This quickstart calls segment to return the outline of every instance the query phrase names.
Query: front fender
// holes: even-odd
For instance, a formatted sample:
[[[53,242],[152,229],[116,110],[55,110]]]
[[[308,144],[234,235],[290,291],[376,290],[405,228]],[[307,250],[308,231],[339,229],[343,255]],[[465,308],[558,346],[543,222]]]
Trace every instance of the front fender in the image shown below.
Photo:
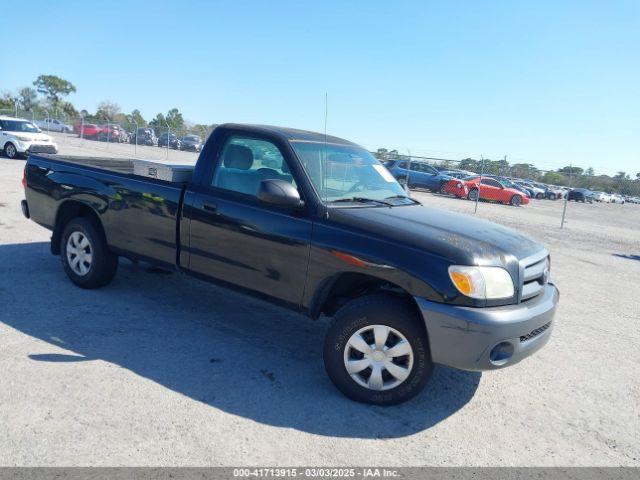
[[[316,223],[314,227],[312,244],[310,249],[307,282],[302,302],[302,309],[312,313],[323,301],[332,284],[340,275],[352,273],[375,278],[401,288],[409,294],[436,302],[472,306],[471,301],[459,294],[449,279],[448,274],[449,261],[436,255],[404,245],[396,245],[381,239]]]

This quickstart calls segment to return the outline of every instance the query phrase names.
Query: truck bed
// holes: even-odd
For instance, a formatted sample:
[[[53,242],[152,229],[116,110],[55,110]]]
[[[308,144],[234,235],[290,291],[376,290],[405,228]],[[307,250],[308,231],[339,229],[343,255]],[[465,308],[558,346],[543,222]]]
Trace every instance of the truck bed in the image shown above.
[[[26,190],[32,220],[52,230],[58,210],[67,202],[76,202],[89,205],[102,222],[109,245],[123,255],[154,258],[168,265],[175,265],[178,248],[178,221],[180,217],[180,203],[185,187],[185,182],[173,182],[134,174],[134,162],[138,159],[33,154],[28,157],[26,172],[28,184],[34,188]]]
[[[189,177],[196,165],[182,164],[171,164],[164,162],[130,158],[73,156],[63,155],[46,155],[46,158],[54,161],[70,163],[93,168],[126,174],[144,177],[146,179],[154,179],[163,180],[162,176],[153,176],[136,172],[146,170],[144,169],[136,168],[136,164],[146,164],[158,167],[162,166],[169,169],[173,168],[185,173],[189,171]],[[171,183],[187,183],[189,179],[184,175],[180,175],[185,178],[180,181],[176,181],[163,179]]]

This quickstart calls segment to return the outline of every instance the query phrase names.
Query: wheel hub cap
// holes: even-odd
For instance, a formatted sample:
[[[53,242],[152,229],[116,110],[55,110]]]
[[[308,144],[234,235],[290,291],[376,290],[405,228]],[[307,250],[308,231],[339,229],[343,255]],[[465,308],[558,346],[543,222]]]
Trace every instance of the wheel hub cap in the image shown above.
[[[412,347],[404,335],[397,330],[385,325],[370,325],[357,330],[349,339],[344,350],[344,364],[347,372],[355,382],[364,387],[373,390],[387,390],[398,386],[407,379],[412,369],[414,356]]]
[[[371,356],[374,361],[379,362],[383,361],[386,357],[385,353],[377,350],[373,352]]]
[[[87,237],[82,232],[76,231],[69,236],[66,247],[66,255],[69,266],[75,274],[82,276],[86,275],[90,270],[92,263],[92,247]]]

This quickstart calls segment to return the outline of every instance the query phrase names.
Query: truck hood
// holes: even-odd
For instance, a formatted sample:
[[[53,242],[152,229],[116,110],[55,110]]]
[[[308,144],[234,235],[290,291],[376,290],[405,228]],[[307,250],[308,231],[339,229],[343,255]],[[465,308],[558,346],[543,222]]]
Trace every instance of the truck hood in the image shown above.
[[[457,264],[470,265],[497,265],[504,266],[516,260],[521,260],[542,251],[544,247],[529,237],[516,231],[491,222],[466,215],[420,205],[387,207],[337,208],[331,210],[331,220],[365,232],[372,237],[382,237],[391,244],[404,244],[439,256]]]

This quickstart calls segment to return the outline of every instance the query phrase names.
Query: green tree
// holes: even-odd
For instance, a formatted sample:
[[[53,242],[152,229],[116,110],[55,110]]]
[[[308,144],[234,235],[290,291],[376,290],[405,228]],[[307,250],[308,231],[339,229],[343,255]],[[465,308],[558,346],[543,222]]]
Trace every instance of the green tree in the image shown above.
[[[77,118],[79,115],[78,111],[75,108],[73,104],[67,101],[62,101],[59,106],[60,110],[64,113],[65,116],[69,118]]]
[[[41,75],[32,83],[36,88],[37,92],[43,94],[47,99],[53,108],[57,108],[62,98],[67,96],[71,93],[76,91],[76,87],[70,82],[54,75]]]
[[[15,107],[14,100],[12,96],[9,92],[3,92],[0,96],[0,109],[14,109]]]
[[[98,107],[95,116],[97,118],[104,121],[108,120],[111,121],[115,121],[115,118],[121,111],[120,107],[117,103],[109,101],[103,101],[98,104]]]
[[[587,176],[593,176],[594,174],[594,169],[591,167],[590,167],[586,169],[584,173]]]
[[[166,116],[161,113],[158,113],[155,118],[150,121],[149,124],[159,134],[165,133],[169,128],[173,134],[174,133],[178,134],[185,130],[184,120],[182,115],[176,107],[167,112]]]
[[[462,170],[466,170],[475,172],[476,171],[480,172],[480,162],[476,160],[470,158],[466,158],[466,159],[461,160],[458,166],[458,168]]]
[[[130,122],[133,123],[137,123],[140,127],[145,126],[147,122],[146,121],[143,117],[141,113],[138,109],[134,109],[128,116]]]
[[[562,174],[555,172],[551,172],[551,171],[545,173],[542,178],[542,182],[547,184],[556,185],[564,185],[565,183],[565,178]]]
[[[24,87],[19,90],[18,95],[18,99],[19,107],[24,110],[31,111],[37,104],[37,94],[36,90],[30,87]]]
[[[617,179],[627,179],[630,177],[624,171],[620,171],[612,178]]]
[[[378,159],[379,161],[383,162],[388,160],[388,150],[385,148],[378,148],[376,152],[374,153],[374,157]]]
[[[166,121],[173,132],[185,129],[185,123],[182,115],[177,108],[173,108],[169,110],[165,118]]]
[[[193,133],[199,136],[204,140],[205,140],[217,125],[215,124],[210,125],[200,124],[196,124],[189,130]]]
[[[577,167],[566,166],[558,170],[558,172],[563,173],[577,175],[582,175],[584,171],[581,167]]]

